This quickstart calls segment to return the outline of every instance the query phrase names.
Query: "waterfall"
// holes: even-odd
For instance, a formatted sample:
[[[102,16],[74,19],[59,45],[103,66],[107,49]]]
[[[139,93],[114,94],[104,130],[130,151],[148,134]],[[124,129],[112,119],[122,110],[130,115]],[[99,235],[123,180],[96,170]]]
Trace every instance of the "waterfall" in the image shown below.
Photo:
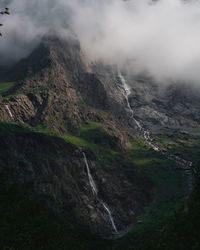
[[[5,105],[6,108],[11,118],[13,118],[13,115],[8,105]]]
[[[102,204],[104,208],[107,212],[109,216],[112,226],[116,233],[118,233],[116,226],[114,222],[114,220],[111,213],[109,209],[103,201]]]
[[[134,120],[134,121],[146,142],[150,145],[152,149],[158,152],[159,152],[167,158],[171,160],[175,161],[176,164],[181,167],[181,168],[185,173],[187,177],[188,181],[188,188],[189,192],[191,192],[193,188],[193,184],[194,180],[192,172],[191,167],[194,164],[190,161],[187,161],[175,155],[171,154],[167,152],[163,152],[157,145],[153,143],[153,139],[151,138],[150,133],[149,131],[144,129],[144,128],[140,123],[134,116],[134,112],[132,108],[131,107],[129,100],[129,96],[131,93],[130,87],[127,84],[125,79],[121,73],[118,68],[118,72],[116,77],[115,75],[115,82],[118,88],[125,98],[127,107],[129,111],[131,114],[130,119]]]
[[[87,173],[88,175],[89,181],[93,194],[96,195],[98,194],[98,191],[92,176],[90,172],[90,170],[87,160],[85,153],[83,152],[84,161],[87,169]]]
[[[140,131],[141,129],[142,131],[142,127],[141,125],[134,117],[134,112],[132,108],[131,107],[128,96],[132,93],[131,92],[130,88],[127,84],[126,81],[122,75],[120,71],[118,73],[118,79],[116,81],[118,89],[122,90],[122,93],[125,98],[127,106],[128,109],[131,115],[130,114],[130,119],[133,119]],[[119,83],[118,85],[118,81],[119,79]]]
[[[88,179],[89,179],[90,186],[92,190],[93,195],[94,195],[98,198],[98,190],[96,186],[95,182],[91,174],[89,166],[86,155],[83,151],[84,162],[86,166],[87,170]],[[98,199],[101,205],[102,205],[104,209],[107,213],[113,229],[114,229],[115,233],[119,234],[117,229],[111,212],[107,205],[102,201],[99,199]]]
[[[118,88],[122,93],[125,98],[126,102],[126,105],[131,115],[130,114],[130,119],[134,120],[135,123],[140,132],[142,132],[143,136],[145,140],[155,151],[159,151],[159,149],[155,144],[154,146],[153,141],[150,135],[149,131],[145,130],[140,123],[134,116],[134,112],[132,108],[131,107],[129,100],[129,96],[131,93],[131,92],[130,88],[126,82],[125,78],[123,76],[119,70],[117,75],[116,80],[115,82]]]

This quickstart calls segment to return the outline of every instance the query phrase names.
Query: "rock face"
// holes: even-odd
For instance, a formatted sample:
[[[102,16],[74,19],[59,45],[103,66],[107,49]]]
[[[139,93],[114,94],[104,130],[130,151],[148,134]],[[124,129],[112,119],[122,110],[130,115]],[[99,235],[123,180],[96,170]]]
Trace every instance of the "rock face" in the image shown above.
[[[200,107],[200,92],[197,87],[179,83],[175,84],[169,84],[165,86],[162,85],[149,78],[145,77],[132,75],[124,71],[122,73],[125,80],[130,89],[129,98],[129,102],[131,107],[134,112],[134,117],[145,127],[155,132],[164,127],[171,129],[180,129],[195,128],[199,127],[200,123],[199,111]],[[93,66],[93,70],[104,85],[108,96],[110,106],[116,118],[118,118],[124,124],[126,121],[126,124],[133,128],[136,127],[134,123],[127,122],[131,114],[125,115],[124,113],[124,109],[128,110],[126,101],[123,95],[123,90],[120,90],[117,85],[117,79],[119,75],[119,70],[114,67],[106,67],[103,65],[98,63]]]
[[[1,100],[1,114],[0,119],[3,121],[13,121],[21,124],[25,123],[34,126],[44,124],[49,129],[54,129],[62,133],[69,131],[74,133],[78,132],[82,121],[89,120],[107,122],[112,126],[112,130],[121,138],[123,144],[129,142],[118,124],[114,121],[111,125],[113,118],[111,114],[107,120],[105,112],[111,110],[109,106],[109,100],[104,85],[98,77],[92,71],[88,64],[87,60],[83,55],[78,41],[69,39],[67,42],[54,37],[50,36],[44,38],[41,44],[28,58],[21,61],[8,72],[9,78],[18,82],[15,88],[15,93],[10,99],[5,101]],[[12,117],[8,114],[6,104],[12,113]],[[6,95],[12,94],[12,92],[6,93]]]
[[[124,163],[122,158],[110,165],[101,163],[91,151],[85,150],[91,174],[98,190],[98,197],[93,194],[89,181],[86,167],[83,156],[83,149],[77,147],[70,144],[59,138],[46,136],[39,133],[34,133],[14,125],[9,126],[5,124],[0,130],[0,171],[4,172],[10,182],[15,182],[21,186],[22,190],[28,191],[28,195],[38,196],[42,198],[48,205],[52,209],[60,216],[65,217],[72,217],[76,225],[82,228],[87,229],[103,237],[110,237],[115,234],[107,212],[102,205],[102,200],[110,210],[117,229],[119,233],[127,229],[130,224],[136,223],[136,216],[141,213],[142,209],[146,205],[152,200],[153,192],[153,185],[146,177],[134,170],[134,166],[130,162]],[[142,195],[138,196],[136,190],[140,190]],[[132,171],[126,172],[125,169],[131,167]]]
[[[134,88],[134,94],[130,98],[132,107],[135,111],[138,118],[145,124],[145,123],[149,126],[157,128],[161,127],[178,128],[199,127],[199,116],[198,111],[200,107],[199,103],[200,99],[200,93],[198,89],[196,90],[191,87],[186,86],[182,84],[178,85],[170,85],[161,90],[154,84],[148,86],[147,82],[143,82],[142,85],[146,84],[143,91],[138,91],[138,87]],[[136,82],[137,87],[140,83]]]

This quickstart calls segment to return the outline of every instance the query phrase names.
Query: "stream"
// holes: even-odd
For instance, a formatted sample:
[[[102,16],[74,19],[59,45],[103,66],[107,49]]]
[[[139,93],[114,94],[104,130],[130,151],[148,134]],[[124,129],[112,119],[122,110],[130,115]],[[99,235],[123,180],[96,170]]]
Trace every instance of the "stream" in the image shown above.
[[[131,90],[121,72],[118,70],[117,74],[118,75],[114,74],[115,77],[114,80],[117,87],[124,97],[126,101],[126,109],[127,107],[129,114],[130,112],[130,116],[129,118],[134,121],[137,127],[137,128],[144,139],[151,147],[154,150],[161,153],[163,155],[168,159],[173,160],[184,172],[187,178],[187,182],[189,193],[191,193],[193,189],[194,184],[194,180],[192,170],[191,168],[193,164],[193,162],[185,160],[180,157],[167,152],[165,152],[158,147],[154,142],[150,135],[150,132],[144,128],[140,122],[134,117],[134,111],[131,107],[131,105],[129,101],[129,97],[131,94]]]
[[[13,119],[13,115],[8,105],[5,105],[6,108],[11,118]]]

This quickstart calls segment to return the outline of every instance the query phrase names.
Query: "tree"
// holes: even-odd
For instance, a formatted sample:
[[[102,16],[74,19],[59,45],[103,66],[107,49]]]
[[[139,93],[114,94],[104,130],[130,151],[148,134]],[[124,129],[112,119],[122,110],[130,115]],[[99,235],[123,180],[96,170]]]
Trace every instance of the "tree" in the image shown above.
[[[9,9],[7,8],[4,9],[6,10],[0,11],[0,15],[6,15],[4,14],[8,15],[11,13],[9,13]],[[2,36],[2,33],[0,31],[0,36]],[[0,26],[2,26],[4,25],[0,23]]]

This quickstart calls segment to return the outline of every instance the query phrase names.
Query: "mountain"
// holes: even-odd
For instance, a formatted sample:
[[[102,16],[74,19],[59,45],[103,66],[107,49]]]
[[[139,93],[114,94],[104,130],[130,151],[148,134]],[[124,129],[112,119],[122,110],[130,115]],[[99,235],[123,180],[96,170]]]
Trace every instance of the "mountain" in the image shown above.
[[[193,187],[193,180],[190,167],[198,161],[199,153],[196,147],[200,139],[198,131],[200,123],[199,111],[200,95],[199,90],[180,84],[170,84],[166,87],[160,88],[158,83],[145,76],[136,76],[114,65],[106,65],[101,62],[91,62],[83,52],[79,41],[75,38],[63,39],[54,34],[49,34],[44,37],[38,47],[26,58],[2,73],[0,80],[0,167],[4,177],[9,185],[17,184],[25,198],[30,197],[34,199],[39,197],[44,205],[52,214],[60,219],[70,218],[71,225],[78,230],[85,230],[103,238],[118,238],[146,223],[145,216],[154,220],[166,219],[176,206],[182,204]],[[189,142],[189,147],[185,146]]]
[[[137,221],[136,217],[153,199],[154,187],[152,182],[142,173],[138,172],[133,163],[122,155],[125,145],[130,143],[128,133],[121,129],[121,124],[107,112],[109,108],[109,103],[106,91],[102,83],[90,69],[81,51],[79,42],[75,40],[64,41],[52,36],[44,38],[42,42],[27,59],[21,61],[11,69],[10,74],[17,82],[14,88],[15,93],[8,97],[1,100],[1,120],[4,122],[21,124],[27,128],[8,127],[3,123],[2,131],[6,131],[1,138],[1,167],[6,170],[8,179],[21,185],[23,189],[30,189],[30,193],[36,196],[43,197],[45,201],[58,215],[66,217],[70,214],[79,225],[105,237],[111,237],[113,233],[112,225],[109,221],[110,212],[104,207],[105,203],[112,211],[112,215],[115,219],[117,230],[122,233]],[[71,143],[80,133],[82,127],[82,140],[88,141],[89,148],[96,147],[99,152],[98,158],[90,149],[80,147]],[[99,191],[99,195],[93,195],[88,178],[86,164],[84,160],[83,152],[85,153],[96,185]],[[53,138],[29,131],[32,127],[40,132],[47,131],[65,138],[67,133],[71,135],[65,139]],[[108,154],[114,158],[106,161]],[[142,192],[142,196],[137,195]]]

